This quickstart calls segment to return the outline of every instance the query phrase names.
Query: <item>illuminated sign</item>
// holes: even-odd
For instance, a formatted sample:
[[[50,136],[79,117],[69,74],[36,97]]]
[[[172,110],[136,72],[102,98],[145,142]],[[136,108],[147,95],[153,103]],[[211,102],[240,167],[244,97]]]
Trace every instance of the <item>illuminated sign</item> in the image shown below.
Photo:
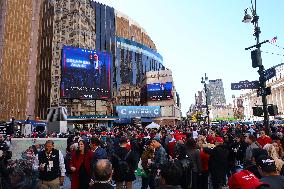
[[[161,117],[161,111],[160,106],[118,106],[116,107],[116,111],[118,114],[119,118],[126,118],[143,117]]]

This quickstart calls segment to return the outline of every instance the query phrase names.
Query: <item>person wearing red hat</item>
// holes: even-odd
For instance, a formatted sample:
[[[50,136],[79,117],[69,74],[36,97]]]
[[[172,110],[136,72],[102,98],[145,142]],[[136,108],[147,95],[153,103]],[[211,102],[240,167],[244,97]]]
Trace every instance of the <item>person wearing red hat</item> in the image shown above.
[[[228,168],[228,158],[229,152],[223,144],[224,140],[220,137],[216,137],[215,140],[215,148],[204,148],[203,151],[208,154],[210,155],[209,160],[209,172],[211,176],[212,183],[213,189],[218,189],[226,185],[226,175]]]
[[[228,185],[230,189],[260,189],[262,185],[263,186],[269,186],[269,185],[265,183],[260,181],[255,175],[247,170],[241,170],[243,171],[234,174],[230,177],[228,181]]]
[[[272,139],[264,133],[266,132],[264,131],[260,131],[260,137],[258,138],[257,139],[258,144],[263,148],[266,144],[268,144],[272,143]]]

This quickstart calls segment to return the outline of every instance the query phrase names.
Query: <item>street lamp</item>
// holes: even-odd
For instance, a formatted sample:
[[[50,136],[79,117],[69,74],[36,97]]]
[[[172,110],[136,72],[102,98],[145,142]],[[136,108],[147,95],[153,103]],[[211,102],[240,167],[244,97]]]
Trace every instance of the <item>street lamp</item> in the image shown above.
[[[250,46],[252,47],[245,48],[245,50],[248,50],[252,48],[256,48],[257,49],[251,52],[252,64],[253,67],[259,67],[258,74],[259,72],[259,78],[260,88],[261,92],[266,90],[265,71],[261,58],[261,53],[260,49],[261,45],[269,41],[267,40],[265,41],[260,43],[259,40],[259,36],[261,32],[260,28],[258,24],[259,17],[256,12],[256,0],[255,0],[253,5],[253,0],[251,0],[251,8],[249,8],[251,12],[252,16],[248,13],[248,9],[245,10],[245,14],[243,20],[241,20],[245,23],[252,23],[254,26],[254,35],[256,39],[256,45]],[[265,130],[267,135],[270,135],[269,119],[268,115],[267,102],[266,96],[268,95],[265,93],[261,95],[262,97],[263,108],[264,116],[264,122]]]
[[[206,103],[206,110],[207,124],[209,127],[209,113],[208,100],[207,87],[207,83],[206,83],[208,80],[208,78],[205,72],[205,76],[201,78],[201,83],[204,84],[205,99]]]

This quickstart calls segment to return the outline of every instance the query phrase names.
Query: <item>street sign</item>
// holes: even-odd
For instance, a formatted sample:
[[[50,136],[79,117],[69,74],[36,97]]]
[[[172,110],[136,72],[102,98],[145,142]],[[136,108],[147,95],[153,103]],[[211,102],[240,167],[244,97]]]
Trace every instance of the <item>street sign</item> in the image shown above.
[[[259,87],[259,81],[252,81],[250,82],[246,80],[247,81],[241,81],[238,83],[231,83],[231,90],[235,90],[248,89],[258,89]]]
[[[4,122],[0,121],[0,134],[5,135],[6,135],[7,130],[5,129],[7,129],[7,125],[6,122]]]
[[[275,75],[276,77],[276,72],[275,67],[273,67],[268,69],[264,72],[264,76],[265,80],[266,81],[274,77]]]
[[[257,97],[262,96],[266,96],[271,94],[271,87],[268,87],[264,89],[262,88],[257,90]]]

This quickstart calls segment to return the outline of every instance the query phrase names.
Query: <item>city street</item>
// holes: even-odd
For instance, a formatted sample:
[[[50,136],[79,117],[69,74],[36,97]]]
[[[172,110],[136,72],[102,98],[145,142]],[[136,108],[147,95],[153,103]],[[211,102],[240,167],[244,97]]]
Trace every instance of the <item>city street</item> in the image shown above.
[[[76,189],[89,188],[90,177],[94,189],[107,188],[117,189],[108,182],[112,180],[118,183],[117,188],[122,188],[121,183],[134,179],[134,173],[140,176],[133,183],[133,189],[141,189],[142,182],[150,188],[215,189],[255,189],[267,185],[274,189],[284,189],[284,24],[284,0],[217,0],[147,0],[0,0],[0,189],[38,189],[37,182],[43,188],[53,185],[58,188],[64,174],[73,175],[72,188]],[[66,176],[62,189],[71,189],[71,180]]]

